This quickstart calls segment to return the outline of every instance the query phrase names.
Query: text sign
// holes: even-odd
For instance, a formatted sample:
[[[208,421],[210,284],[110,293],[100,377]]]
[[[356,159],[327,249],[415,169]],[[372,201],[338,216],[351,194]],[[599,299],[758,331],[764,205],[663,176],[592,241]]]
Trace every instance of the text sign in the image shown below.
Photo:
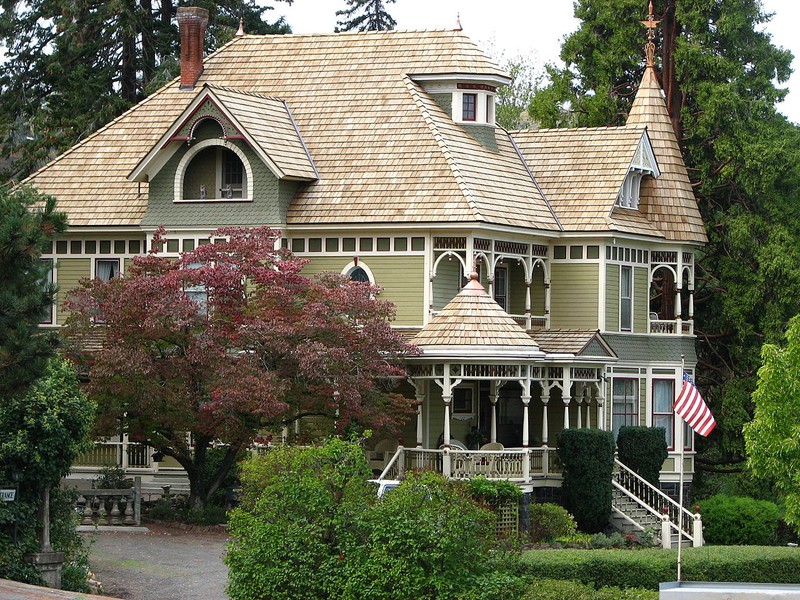
[[[8,502],[15,500],[16,490],[14,489],[0,489],[0,500]]]

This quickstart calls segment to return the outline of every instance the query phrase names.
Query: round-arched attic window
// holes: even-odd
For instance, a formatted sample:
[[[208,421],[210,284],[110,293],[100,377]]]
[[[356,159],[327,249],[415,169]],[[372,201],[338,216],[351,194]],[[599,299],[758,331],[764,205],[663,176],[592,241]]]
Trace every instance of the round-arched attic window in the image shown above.
[[[360,282],[371,283],[369,276],[365,270],[361,267],[355,267],[349,272],[349,276],[351,280]]]
[[[188,200],[239,199],[246,197],[246,170],[243,162],[237,154],[225,146],[211,145],[204,148],[195,154],[187,166],[183,179],[183,189],[182,198]]]

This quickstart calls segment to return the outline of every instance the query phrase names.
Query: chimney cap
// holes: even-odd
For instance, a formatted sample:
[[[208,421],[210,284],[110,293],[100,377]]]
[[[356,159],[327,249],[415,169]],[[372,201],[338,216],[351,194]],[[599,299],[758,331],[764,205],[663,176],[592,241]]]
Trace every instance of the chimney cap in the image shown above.
[[[205,8],[193,6],[182,6],[177,8],[176,15],[178,22],[186,21],[195,19],[203,21],[207,24],[209,17],[209,11]]]

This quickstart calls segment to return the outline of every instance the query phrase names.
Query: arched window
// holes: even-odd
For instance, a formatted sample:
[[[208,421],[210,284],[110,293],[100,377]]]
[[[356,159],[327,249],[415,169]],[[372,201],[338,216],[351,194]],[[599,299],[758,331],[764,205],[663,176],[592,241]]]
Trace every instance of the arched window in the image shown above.
[[[346,266],[341,272],[342,275],[345,275],[353,281],[363,282],[372,284],[376,283],[375,278],[370,268],[362,262],[353,261]]]
[[[368,274],[366,272],[362,267],[356,267],[350,271],[349,276],[351,280],[361,282],[370,283],[370,279]]]
[[[239,201],[252,199],[252,171],[245,154],[238,146],[222,139],[207,139],[193,145],[181,160],[176,171],[175,202],[220,201]]]

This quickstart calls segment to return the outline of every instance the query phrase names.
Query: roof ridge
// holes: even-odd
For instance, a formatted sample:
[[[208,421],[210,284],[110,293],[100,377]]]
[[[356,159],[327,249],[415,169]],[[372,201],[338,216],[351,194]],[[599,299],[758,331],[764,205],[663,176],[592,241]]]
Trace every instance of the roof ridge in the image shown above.
[[[559,133],[580,132],[602,133],[613,130],[632,130],[646,128],[646,124],[634,123],[615,126],[579,127],[562,128],[556,127],[548,128],[528,129],[514,130],[507,132],[512,135],[519,135],[543,133]]]
[[[221,86],[207,83],[203,86],[213,90],[221,90],[248,96],[285,103],[284,99],[279,97],[253,92],[246,91],[226,86]]]
[[[432,117],[422,101],[418,85],[407,75],[403,75],[405,83],[416,105],[423,114],[424,119],[433,134],[434,138],[453,174],[457,184],[462,191],[469,206],[476,219],[485,220],[477,206],[472,190],[466,184],[465,179],[442,134],[434,122]]]

